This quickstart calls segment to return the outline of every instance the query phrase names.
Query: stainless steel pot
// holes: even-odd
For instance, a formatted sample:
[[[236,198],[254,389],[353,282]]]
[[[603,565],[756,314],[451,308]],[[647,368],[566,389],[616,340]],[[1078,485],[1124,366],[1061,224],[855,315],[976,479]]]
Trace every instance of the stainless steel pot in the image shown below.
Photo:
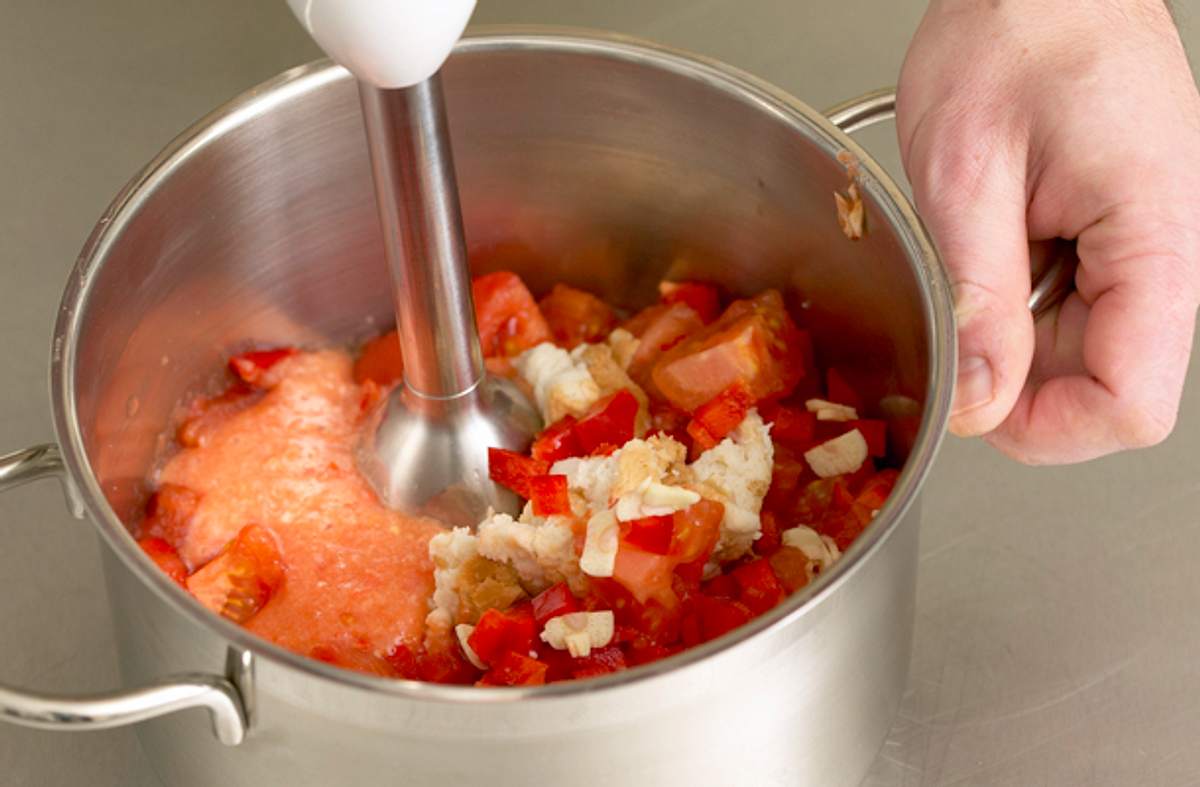
[[[918,492],[947,422],[955,355],[951,300],[932,245],[900,189],[843,131],[889,114],[891,98],[876,96],[826,117],[784,93],[721,64],[613,36],[537,31],[481,34],[462,41],[444,73],[469,241],[478,269],[513,267],[536,289],[564,280],[633,307],[663,275],[703,277],[746,294],[768,286],[797,288],[807,296],[821,346],[837,358],[869,359],[892,388],[924,403],[923,419],[898,486],[882,513],[833,571],[774,611],[722,639],[659,663],[592,681],[526,689],[481,689],[389,681],[343,671],[286,652],[205,611],[144,558],[125,528],[143,501],[142,479],[162,446],[159,437],[177,401],[244,341],[320,344],[358,339],[390,322],[385,270],[354,83],[344,71],[324,63],[294,69],[231,102],[184,133],[118,195],[86,244],[65,292],[52,346],[52,404],[57,443],[0,458],[0,489],[47,475],[63,478],[77,513],[89,516],[108,544],[103,556],[125,683],[138,688],[99,698],[45,697],[3,688],[0,703],[8,721],[56,729],[96,728],[150,719],[137,730],[156,769],[169,785],[489,784],[658,785],[854,785],[860,780],[892,721],[906,676],[913,617]],[[865,239],[851,243],[839,231],[831,195],[848,182],[842,152],[858,159],[869,227]]]

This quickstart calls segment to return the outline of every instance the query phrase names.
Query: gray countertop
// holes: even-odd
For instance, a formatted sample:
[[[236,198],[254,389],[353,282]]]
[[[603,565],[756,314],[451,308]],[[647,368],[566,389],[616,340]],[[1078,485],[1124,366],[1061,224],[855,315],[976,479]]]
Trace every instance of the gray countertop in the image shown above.
[[[1032,469],[1008,462],[977,441],[948,440],[927,489],[924,506],[916,636],[910,681],[899,718],[866,783],[874,787],[976,785],[1200,785],[1200,616],[1194,611],[1200,595],[1200,490],[1195,459],[1200,441],[1200,397],[1194,368],[1176,434],[1159,448],[1073,467]],[[46,388],[49,337],[61,289],[77,251],[109,199],[132,173],[193,119],[268,76],[318,55],[279,0],[268,4],[218,0],[194,5],[147,0],[4,0],[0,45],[0,451],[22,447],[51,437]],[[818,107],[893,81],[922,7],[922,0],[653,0],[563,3],[559,0],[484,0],[475,21],[573,24],[621,30],[715,56],[763,76]],[[7,494],[0,508],[10,545],[0,551],[0,682],[46,690],[92,692],[117,686],[114,645],[92,529],[68,516],[53,485],[41,483]],[[0,726],[0,782],[6,785],[150,786],[158,784],[131,731],[62,735]],[[893,132],[887,128],[866,133],[862,141],[898,174]],[[1186,41],[1200,43],[1200,26],[1187,26],[1192,4],[1179,1]]]

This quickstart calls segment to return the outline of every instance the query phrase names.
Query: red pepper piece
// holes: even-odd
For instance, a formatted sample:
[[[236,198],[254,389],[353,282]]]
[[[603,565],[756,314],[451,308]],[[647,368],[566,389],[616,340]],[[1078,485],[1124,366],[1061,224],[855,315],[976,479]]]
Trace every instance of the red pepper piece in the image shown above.
[[[550,619],[581,610],[580,602],[573,594],[566,582],[560,582],[534,597],[531,602],[533,615],[538,628],[543,628]]]
[[[654,554],[666,556],[669,552],[672,544],[674,533],[674,517],[670,515],[664,515],[641,518],[627,523],[623,526],[622,541]]]
[[[739,593],[739,586],[735,579],[729,574],[720,574],[707,581],[702,585],[701,590],[706,595],[716,598],[723,598],[729,600],[737,600]]]
[[[659,283],[660,298],[663,303],[667,304],[682,303],[691,307],[705,324],[711,323],[719,316],[721,309],[719,291],[714,285],[691,281],[679,282],[664,282]]]
[[[245,527],[222,550],[215,558],[192,574],[187,581],[187,588],[198,601],[209,609],[238,623],[244,623],[264,607],[283,585],[285,578],[285,567],[274,535],[268,528],[252,524]]]
[[[750,610],[741,602],[710,597],[702,594],[694,598],[702,640],[707,641],[717,638],[749,621],[753,616]]]
[[[493,447],[488,449],[489,467],[489,476],[491,480],[507,488],[528,499],[532,497],[531,480],[534,476],[544,475],[549,471],[550,462],[535,459],[513,451]]]
[[[714,446],[722,440],[742,422],[750,408],[754,406],[754,399],[745,386],[737,382],[697,409],[687,427],[687,431],[700,450],[706,450]]]
[[[253,351],[231,357],[228,362],[230,370],[240,379],[247,384],[257,388],[264,387],[266,373],[278,363],[296,352],[294,348],[280,348],[271,350]]]
[[[491,609],[484,612],[468,639],[468,643],[480,660],[492,666],[503,654],[510,652],[526,654],[535,648],[536,626],[532,606],[528,604],[520,604],[506,611]]]
[[[187,568],[174,548],[163,538],[149,537],[138,540],[138,544],[145,553],[160,569],[181,586],[186,588]]]
[[[393,330],[364,343],[353,369],[354,380],[361,385],[371,380],[377,385],[386,387],[400,381],[403,375],[403,361],[397,331]]]
[[[617,645],[610,645],[599,649],[593,649],[588,656],[573,660],[572,676],[578,679],[598,676],[626,669],[626,661],[623,653]]]
[[[815,413],[775,404],[771,407],[761,406],[760,410],[765,420],[773,424],[770,433],[773,440],[806,449],[812,445],[815,439],[817,420]]]
[[[479,670],[472,665],[454,649],[430,653],[422,649],[415,649],[402,643],[392,648],[384,657],[396,676],[405,679],[459,685],[474,683],[480,674]]]
[[[769,555],[779,548],[781,541],[781,530],[776,515],[769,511],[764,511],[760,516],[761,527],[759,538],[754,541],[754,551],[760,555]]]
[[[863,407],[861,398],[855,389],[847,380],[843,373],[831,366],[826,373],[827,399],[832,402],[847,405],[859,409]]]
[[[897,470],[889,468],[881,471],[866,482],[860,490],[856,499],[858,503],[863,505],[871,510],[877,510],[883,506],[891,492],[898,478],[899,474]]]
[[[531,453],[534,458],[552,463],[557,461],[584,453],[580,447],[574,429],[577,420],[572,416],[567,415],[549,426],[538,435],[531,448]]]
[[[738,599],[757,615],[766,612],[784,599],[785,592],[767,559],[760,558],[739,566],[733,570],[732,576],[739,588]]]
[[[510,651],[504,653],[476,684],[480,686],[514,686],[541,685],[545,683],[548,669],[547,664],[523,654]]]
[[[575,425],[573,430],[580,448],[584,454],[589,454],[606,445],[621,446],[634,437],[638,405],[637,400],[630,391],[624,389],[596,403]]]
[[[869,455],[873,457],[884,457],[887,453],[887,422],[879,419],[860,419],[851,421],[848,425],[859,430],[867,444]]]
[[[533,505],[533,513],[538,516],[567,515],[571,513],[567,476],[559,474],[534,475],[529,479],[530,499]]]

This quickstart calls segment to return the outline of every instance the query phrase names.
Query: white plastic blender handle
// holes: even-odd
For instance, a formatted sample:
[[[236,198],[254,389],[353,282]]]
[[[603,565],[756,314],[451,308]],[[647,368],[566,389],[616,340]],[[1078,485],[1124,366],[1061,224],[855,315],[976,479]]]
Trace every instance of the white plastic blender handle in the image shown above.
[[[360,81],[384,89],[411,87],[426,80],[439,70],[463,32],[475,7],[475,0],[288,0],[288,4],[301,23],[318,44],[330,57],[350,71]]]

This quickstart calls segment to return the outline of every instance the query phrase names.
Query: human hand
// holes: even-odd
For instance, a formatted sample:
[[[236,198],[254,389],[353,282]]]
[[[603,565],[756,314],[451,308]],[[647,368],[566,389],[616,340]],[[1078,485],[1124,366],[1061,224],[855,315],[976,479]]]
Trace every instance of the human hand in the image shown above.
[[[933,0],[910,46],[899,82],[897,122],[901,153],[919,209],[938,246],[953,283],[959,327],[959,377],[950,429],[959,435],[981,435],[1002,451],[1029,464],[1073,462],[1162,441],[1173,429],[1188,363],[1200,293],[1200,100],[1176,29],[1162,0]],[[1035,324],[1026,305],[1030,291],[1030,244],[1059,237],[1077,240],[1076,292]]]

